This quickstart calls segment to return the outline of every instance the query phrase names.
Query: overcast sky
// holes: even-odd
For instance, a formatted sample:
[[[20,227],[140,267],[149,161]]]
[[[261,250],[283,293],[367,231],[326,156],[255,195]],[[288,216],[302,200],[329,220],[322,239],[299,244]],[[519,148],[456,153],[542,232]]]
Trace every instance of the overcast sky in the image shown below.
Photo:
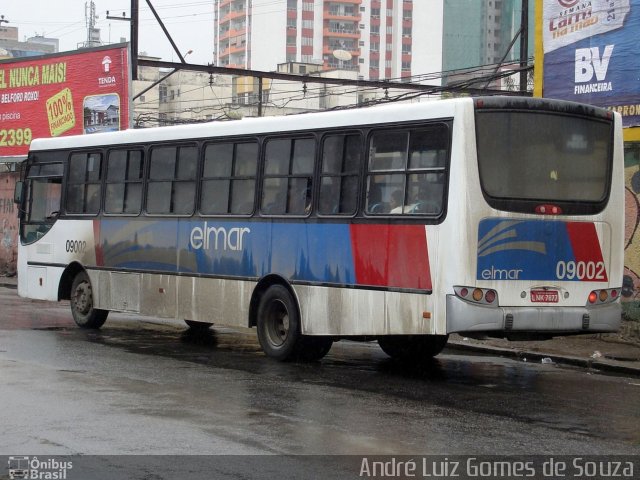
[[[6,25],[19,28],[19,37],[21,41],[36,34],[60,39],[60,51],[75,50],[79,44],[86,40],[85,4],[91,2],[82,0],[11,0],[0,2],[0,14],[10,22]],[[194,52],[186,58],[191,63],[205,64],[212,62],[213,42],[213,0],[151,0],[152,4],[162,19],[178,48],[184,55],[189,49]],[[139,37],[139,52],[159,57],[167,61],[180,61],[153,16],[145,0],[139,0],[140,12]],[[130,0],[94,0],[98,18],[95,26],[100,29],[103,43],[117,43],[122,37],[130,41],[130,22],[107,19],[107,9],[110,16],[122,16],[123,11],[130,17]],[[283,9],[287,0],[274,0],[274,5],[281,3]]]

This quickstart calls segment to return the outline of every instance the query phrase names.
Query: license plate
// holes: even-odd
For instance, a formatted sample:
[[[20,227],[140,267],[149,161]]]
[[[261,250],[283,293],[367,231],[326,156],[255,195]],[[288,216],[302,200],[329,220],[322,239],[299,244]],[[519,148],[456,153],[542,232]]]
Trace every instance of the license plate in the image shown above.
[[[531,290],[531,302],[542,303],[559,303],[559,295],[558,291],[552,290]]]

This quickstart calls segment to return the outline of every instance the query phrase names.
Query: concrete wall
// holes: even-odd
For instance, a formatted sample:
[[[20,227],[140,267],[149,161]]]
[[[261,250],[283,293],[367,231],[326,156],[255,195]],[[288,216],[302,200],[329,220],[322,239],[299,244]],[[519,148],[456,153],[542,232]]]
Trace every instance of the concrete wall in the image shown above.
[[[15,184],[19,177],[19,173],[0,173],[0,276],[13,276],[16,272],[18,237],[18,226],[17,209],[13,202]]]

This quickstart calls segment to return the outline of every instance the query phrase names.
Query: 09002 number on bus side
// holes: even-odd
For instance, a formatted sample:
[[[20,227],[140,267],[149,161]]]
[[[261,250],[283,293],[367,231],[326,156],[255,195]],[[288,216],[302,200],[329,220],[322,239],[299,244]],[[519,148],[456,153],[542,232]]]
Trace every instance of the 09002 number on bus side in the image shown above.
[[[586,262],[581,261],[577,262],[573,261],[559,261],[556,266],[556,276],[558,280],[581,280],[606,281],[606,271],[604,261],[594,262],[590,261]]]

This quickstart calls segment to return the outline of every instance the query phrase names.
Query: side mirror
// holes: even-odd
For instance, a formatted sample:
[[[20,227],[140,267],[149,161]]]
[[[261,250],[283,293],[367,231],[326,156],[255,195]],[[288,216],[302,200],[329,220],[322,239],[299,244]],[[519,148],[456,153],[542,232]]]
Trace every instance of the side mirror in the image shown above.
[[[24,189],[24,182],[20,181],[18,181],[15,186],[14,193],[14,203],[18,204],[22,204],[23,193]]]

